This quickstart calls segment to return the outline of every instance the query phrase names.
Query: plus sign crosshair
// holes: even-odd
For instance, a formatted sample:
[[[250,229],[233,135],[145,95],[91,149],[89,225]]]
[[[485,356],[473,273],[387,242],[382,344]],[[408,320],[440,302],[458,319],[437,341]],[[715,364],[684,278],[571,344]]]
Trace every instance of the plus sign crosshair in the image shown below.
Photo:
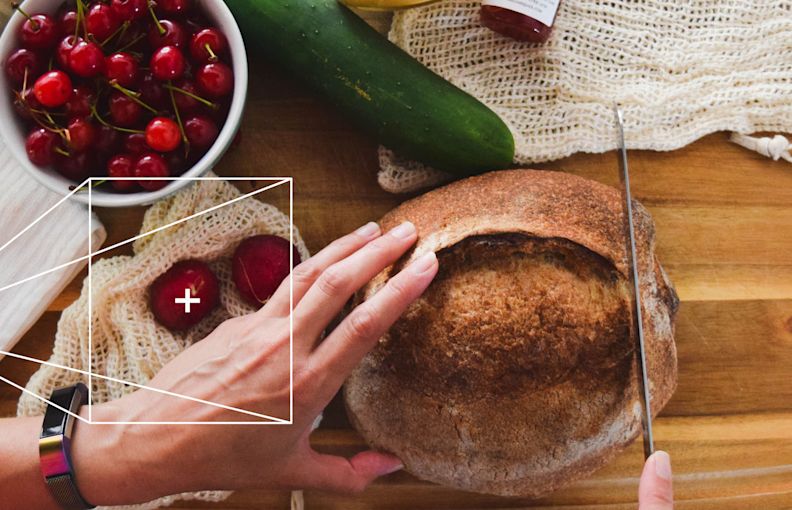
[[[184,298],[176,298],[175,301],[176,304],[183,304],[185,308],[185,313],[191,313],[191,304],[199,304],[201,301],[201,299],[196,297],[196,298],[191,297],[191,292],[189,288],[185,288],[185,294]]]

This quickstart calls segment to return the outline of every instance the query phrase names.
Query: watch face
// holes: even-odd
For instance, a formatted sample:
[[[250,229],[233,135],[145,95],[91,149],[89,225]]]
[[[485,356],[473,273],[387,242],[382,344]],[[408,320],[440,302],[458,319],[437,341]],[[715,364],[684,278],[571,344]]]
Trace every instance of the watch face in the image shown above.
[[[68,414],[50,405],[47,409],[44,418],[41,437],[48,437],[63,434],[66,420]],[[72,395],[72,391],[56,391],[49,400],[54,404],[64,409],[69,409],[71,405]]]

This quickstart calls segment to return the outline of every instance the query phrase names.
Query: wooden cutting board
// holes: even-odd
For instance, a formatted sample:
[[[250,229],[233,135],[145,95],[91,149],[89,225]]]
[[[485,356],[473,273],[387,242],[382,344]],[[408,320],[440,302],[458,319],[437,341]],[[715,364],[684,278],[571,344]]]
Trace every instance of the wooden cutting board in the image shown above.
[[[674,466],[677,508],[709,510],[756,509],[779,510],[792,508],[792,164],[771,161],[728,143],[726,134],[715,134],[672,153],[632,152],[630,156],[634,195],[649,208],[657,223],[658,255],[682,297],[676,336],[679,353],[679,388],[656,422],[657,446],[670,452]],[[321,99],[275,67],[256,59],[251,61],[250,95],[244,120],[241,146],[229,153],[215,170],[222,175],[292,175],[295,179],[295,219],[312,252],[364,222],[377,218],[404,199],[386,194],[376,186],[376,143],[351,125]],[[537,502],[464,493],[421,482],[405,472],[386,477],[358,496],[339,496],[310,491],[305,494],[307,510],[573,508],[636,509],[637,482],[642,462],[641,446],[637,443],[592,477]],[[78,296],[80,277],[50,306],[49,310],[17,347],[20,353],[41,358],[49,355],[59,312]],[[339,402],[335,401],[314,440],[318,449],[346,455],[364,447],[349,425]],[[580,155],[537,167],[562,170],[614,185],[618,182],[616,154]],[[274,491],[243,491],[220,504],[182,502],[175,508],[289,509],[289,493]],[[128,237],[138,231],[143,210],[136,209],[97,211],[109,233],[108,244]],[[9,359],[0,362],[0,374],[24,385],[37,366]],[[13,415],[18,391],[0,385],[0,415]],[[374,16],[372,21],[383,29],[388,19]],[[285,196],[275,201],[285,205]]]

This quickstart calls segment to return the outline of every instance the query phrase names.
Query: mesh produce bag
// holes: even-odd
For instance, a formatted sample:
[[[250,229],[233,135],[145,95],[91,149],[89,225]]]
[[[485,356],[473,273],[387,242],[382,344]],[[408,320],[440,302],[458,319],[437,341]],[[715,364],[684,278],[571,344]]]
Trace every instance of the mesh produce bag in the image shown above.
[[[709,133],[722,130],[750,133],[760,131],[792,132],[792,3],[788,0],[651,0],[639,2],[628,0],[562,0],[551,39],[543,46],[517,42],[479,25],[480,0],[442,0],[431,5],[399,12],[394,17],[390,39],[437,73],[482,101],[499,114],[514,132],[516,146],[515,163],[526,164],[557,159],[579,152],[603,152],[616,148],[612,104],[617,101],[623,105],[629,149],[675,150]],[[452,179],[449,175],[403,160],[381,147],[379,183],[390,192],[412,191]]]
[[[167,363],[194,342],[202,339],[224,320],[254,311],[238,294],[230,277],[230,258],[239,241],[256,234],[272,234],[289,239],[290,219],[273,206],[250,197],[137,240],[133,245],[134,255],[113,257],[94,262],[92,269],[92,371],[96,373],[144,385]],[[221,281],[221,306],[197,326],[182,334],[173,333],[156,323],[149,308],[147,297],[149,285],[176,262],[185,259],[200,259],[208,262]],[[242,196],[236,188],[224,180],[201,181],[154,205],[146,213],[140,233],[145,233]],[[59,321],[51,363],[88,371],[88,283],[86,279],[79,298],[64,311]],[[47,398],[54,389],[86,381],[80,373],[43,365],[28,382],[27,390]],[[93,377],[93,403],[99,403],[118,398],[136,389]],[[198,499],[216,501],[226,498],[229,493],[216,491],[166,497],[136,508],[155,508],[167,505],[178,499]],[[44,412],[46,403],[24,392],[18,404],[18,415],[38,415]],[[293,239],[303,260],[310,254],[295,227]]]

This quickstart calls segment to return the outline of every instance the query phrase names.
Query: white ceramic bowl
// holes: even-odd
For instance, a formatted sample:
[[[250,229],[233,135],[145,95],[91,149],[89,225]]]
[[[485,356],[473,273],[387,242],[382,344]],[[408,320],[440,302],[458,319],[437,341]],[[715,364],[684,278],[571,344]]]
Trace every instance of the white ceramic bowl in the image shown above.
[[[228,40],[234,76],[234,90],[228,116],[214,144],[196,164],[181,176],[186,178],[201,176],[208,172],[221,157],[231,144],[239,127],[246,97],[248,81],[248,72],[246,52],[238,25],[223,0],[196,0],[196,7],[201,9],[211,23],[222,31]],[[25,151],[26,130],[14,110],[4,67],[0,72],[0,134],[9,150],[22,166],[38,181],[51,190],[65,195],[75,183],[61,176],[54,170],[37,167],[30,162]],[[93,206],[122,207],[149,204],[190,184],[190,180],[177,180],[170,183],[162,189],[152,192],[139,192],[127,194],[115,193],[96,188],[91,193]],[[18,32],[24,20],[22,15],[15,11],[0,37],[0,55],[3,67],[9,54],[19,45]],[[22,8],[29,13],[55,13],[62,0],[27,0],[22,3]],[[87,203],[88,193],[75,193],[73,199]]]

